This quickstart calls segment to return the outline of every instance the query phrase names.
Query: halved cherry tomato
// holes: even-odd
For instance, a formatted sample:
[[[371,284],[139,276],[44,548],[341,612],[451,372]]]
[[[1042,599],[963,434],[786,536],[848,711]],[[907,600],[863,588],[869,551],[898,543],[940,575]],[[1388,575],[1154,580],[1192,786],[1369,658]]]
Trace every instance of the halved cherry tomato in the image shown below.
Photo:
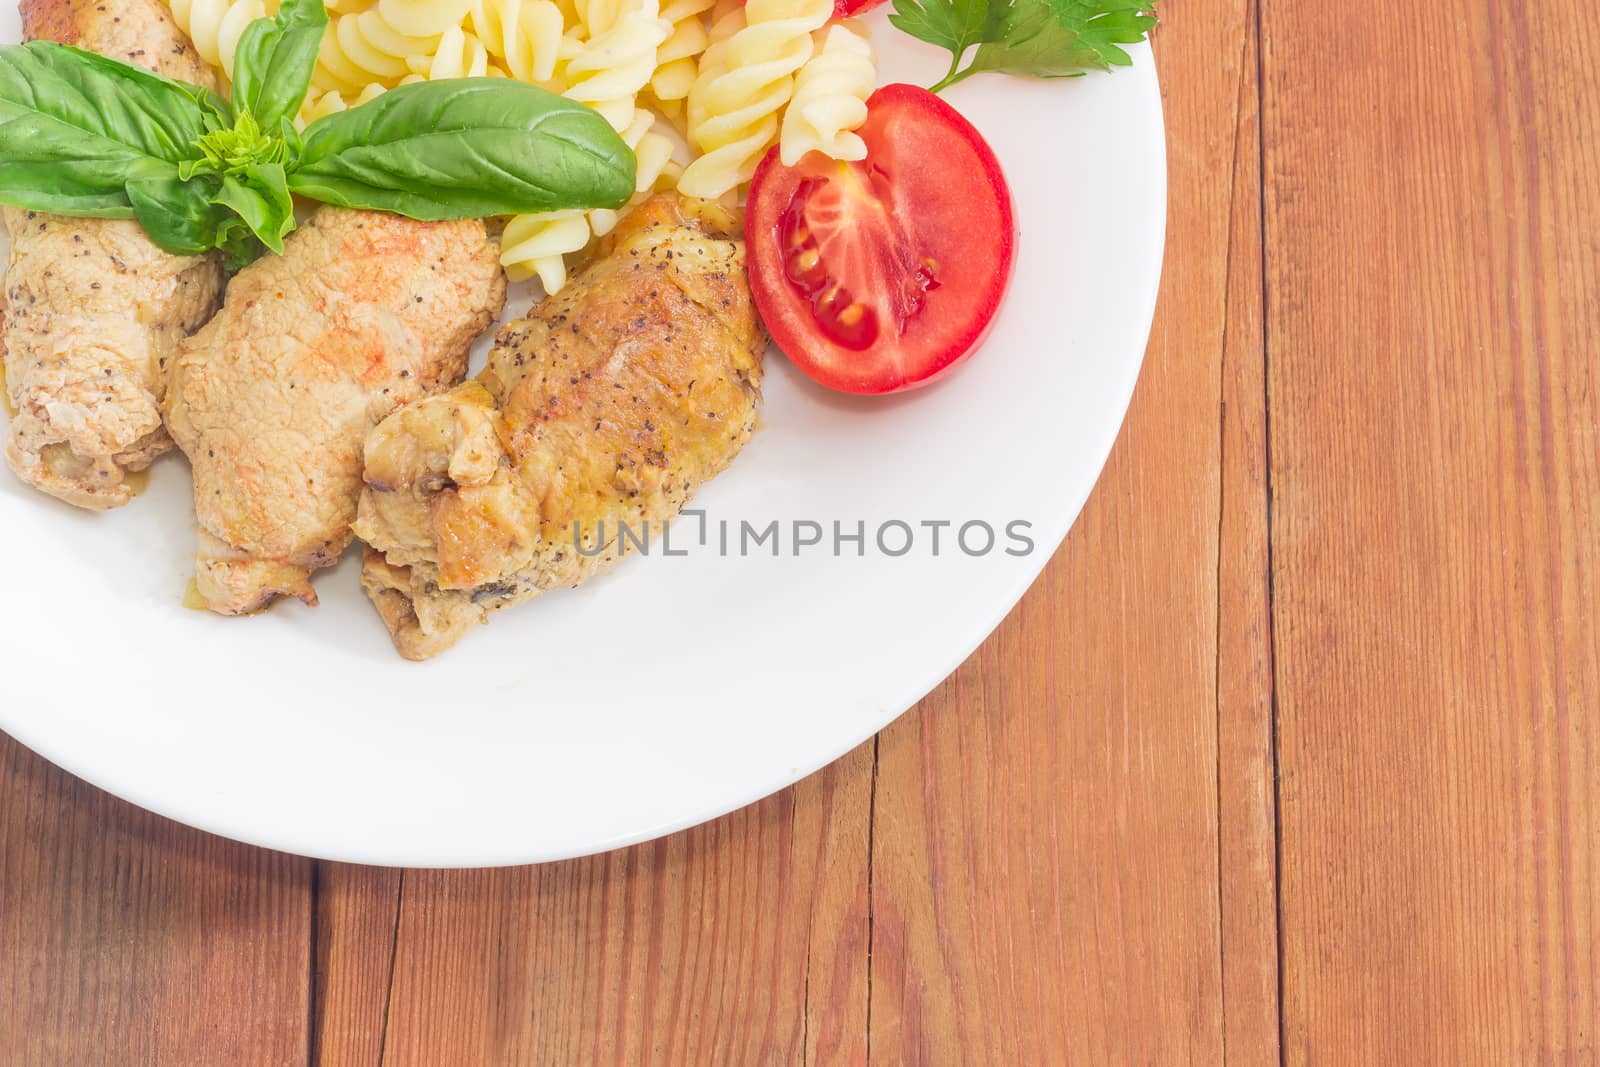
[[[852,393],[890,393],[926,384],[970,357],[989,332],[1014,268],[1017,235],[1010,193],[994,154],[970,123],[938,97],[916,86],[897,84],[879,88],[868,100],[868,118],[859,131],[869,150],[865,160],[846,164],[811,152],[793,167],[783,166],[774,147],[755,171],[746,216],[747,257],[755,302],[777,346],[810,377],[829,387]]]
[[[886,0],[834,0],[833,18],[837,19],[849,17],[871,9],[881,5]]]

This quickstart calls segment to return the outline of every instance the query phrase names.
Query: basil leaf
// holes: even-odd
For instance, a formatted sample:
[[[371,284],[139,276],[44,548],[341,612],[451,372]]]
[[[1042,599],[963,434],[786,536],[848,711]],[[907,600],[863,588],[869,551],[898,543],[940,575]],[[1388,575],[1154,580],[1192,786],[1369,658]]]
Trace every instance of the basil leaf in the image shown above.
[[[283,239],[295,226],[292,197],[288,191],[285,172],[281,164],[257,164],[246,168],[241,176],[230,174],[223,177],[221,189],[212,202],[231,211],[241,219],[258,239],[275,253],[280,254],[284,251]]]
[[[635,160],[630,149],[597,111],[527,84],[501,79],[474,78],[417,83],[392,90],[365,104],[319,119],[306,128],[299,165],[289,176],[290,191],[344,207],[390,211],[422,221],[620,206],[634,193]]]
[[[297,114],[309,86],[328,18],[323,0],[284,0],[273,19],[258,19],[249,24],[240,39],[235,56],[233,97],[235,106],[253,113],[261,130],[274,134]]]
[[[131,153],[175,163],[189,155],[192,143],[206,131],[207,111],[228,106],[205,91],[87,51],[47,41],[35,41],[20,45],[0,46],[0,98],[10,116],[32,123],[32,128],[66,130],[106,144],[118,154]],[[9,136],[22,141],[19,131]]]
[[[130,180],[170,178],[217,106],[227,107],[211,94],[88,52],[46,41],[0,47],[0,201],[20,207],[80,216],[131,217],[135,208],[122,186]]]
[[[48,212],[74,217],[133,218],[134,210],[121,181],[105,181],[105,174],[92,162],[85,167],[69,166],[59,162],[20,161],[0,155],[0,203],[28,210]],[[4,127],[0,125],[0,154],[5,153]]]
[[[282,220],[269,224],[272,209],[259,211],[249,203],[252,193],[241,196],[227,188],[228,178],[203,174],[191,180],[151,179],[130,182],[127,189],[136,217],[152,241],[167,252],[178,255],[198,255],[221,249],[228,271],[236,271],[259,256],[263,246],[251,224],[238,212],[239,207],[255,215],[265,231],[282,233]],[[292,210],[287,216],[290,230],[293,225]]]
[[[201,255],[213,249],[222,213],[213,203],[204,180],[184,181],[172,178],[144,179],[128,182],[126,189],[137,219],[153,242],[167,252],[178,255]]]
[[[262,244],[242,219],[235,215],[227,214],[219,226],[213,242],[214,247],[222,252],[225,269],[231,274],[238,271],[258,258],[263,250]]]

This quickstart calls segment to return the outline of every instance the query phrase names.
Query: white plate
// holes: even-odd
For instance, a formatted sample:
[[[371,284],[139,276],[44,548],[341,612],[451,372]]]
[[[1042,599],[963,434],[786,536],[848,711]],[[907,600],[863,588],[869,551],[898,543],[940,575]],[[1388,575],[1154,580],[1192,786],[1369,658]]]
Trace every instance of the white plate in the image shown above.
[[[180,606],[191,570],[192,524],[187,465],[175,454],[158,462],[149,492],[119,512],[84,514],[26,490],[0,469],[0,544],[8,561],[0,614],[1,728],[66,769],[141,806],[223,835],[297,853],[368,863],[449,866],[509,864],[569,857],[641,841],[717,816],[792,783],[872,736],[958,666],[1020,598],[1075,519],[1114,441],[1140,366],[1158,285],[1165,219],[1165,166],[1160,97],[1150,51],[1139,46],[1132,70],[1053,83],[979,76],[946,94],[993,144],[1011,182],[1022,232],[1017,274],[997,329],[980,355],[941,385],[889,400],[857,400],[815,388],[775,352],[770,357],[764,427],[734,466],[699,495],[712,536],[687,556],[634,558],[607,577],[500,614],[446,655],[421,666],[400,660],[358,586],[354,556],[317,580],[322,607],[282,604],[261,617],[227,621]],[[919,528],[911,554],[833,557],[830,544],[791,554],[790,521],[868,525],[899,519]],[[945,532],[935,557],[923,521],[1031,522],[1032,553],[965,556]],[[943,55],[892,30],[878,11],[872,19],[883,81],[930,82],[944,71]],[[784,522],[783,555],[719,556],[718,524]],[[0,40],[19,39],[13,10],[0,21]],[[696,526],[679,520],[675,551]]]

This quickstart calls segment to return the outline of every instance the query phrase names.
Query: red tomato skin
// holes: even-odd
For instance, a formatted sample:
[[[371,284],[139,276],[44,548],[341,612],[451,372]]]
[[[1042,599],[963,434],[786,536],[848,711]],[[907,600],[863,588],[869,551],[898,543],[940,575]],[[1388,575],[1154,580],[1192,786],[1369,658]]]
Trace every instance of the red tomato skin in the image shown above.
[[[839,19],[846,18],[872,9],[882,5],[886,0],[835,0],[832,18]]]
[[[917,85],[894,83],[877,89],[868,100],[869,116],[866,128],[872,125],[874,112],[896,108],[927,115],[962,137],[976,157],[988,188],[994,193],[1000,221],[995,234],[997,267],[985,292],[980,296],[970,323],[945,348],[912,376],[853,371],[847,356],[842,366],[815,358],[804,341],[817,331],[806,328],[808,312],[798,312],[788,288],[776,242],[766,230],[771,222],[763,208],[788,203],[800,181],[798,170],[782,165],[776,146],[764,157],[753,176],[746,218],[746,243],[753,297],[762,318],[778,347],[813,380],[835,390],[862,395],[881,395],[911,390],[939,381],[969,359],[991,334],[1014,271],[1019,234],[1010,189],[992,149],[973,126],[944,100]],[[940,309],[930,306],[921,313],[938,315]]]

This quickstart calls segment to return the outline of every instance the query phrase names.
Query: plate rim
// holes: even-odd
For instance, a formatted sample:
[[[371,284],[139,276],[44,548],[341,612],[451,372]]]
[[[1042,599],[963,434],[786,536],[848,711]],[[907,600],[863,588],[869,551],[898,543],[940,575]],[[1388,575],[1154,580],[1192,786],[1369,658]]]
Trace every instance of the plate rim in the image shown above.
[[[435,869],[515,866],[584,857],[654,840],[714,820],[762,800],[832,764],[891,725],[961,668],[1017,607],[1060,548],[1097,485],[1123,427],[1147,355],[1165,264],[1169,221],[1168,144],[1159,68],[1148,42],[1131,50],[1148,53],[1148,77],[1154,81],[1154,169],[1149,177],[1159,194],[1160,220],[1155,230],[1149,286],[1138,298],[1141,344],[1116,387],[1115,407],[1120,411],[1099,448],[1093,476],[1048,531],[1040,526],[1039,549],[1013,573],[997,613],[974,624],[953,662],[932,664],[905,686],[908,696],[862,722],[863,729],[842,746],[826,745],[821,759],[814,756],[752,792],[743,791],[689,811],[574,848],[542,848],[524,841],[502,841],[493,848],[473,847],[437,860],[394,847],[366,848],[359,842],[338,850],[304,846],[265,826],[243,827],[207,817],[201,796],[184,805],[128,777],[111,784],[78,770],[87,761],[75,759],[68,746],[52,742],[26,723],[0,722],[0,726],[20,744],[66,772],[123,801],[207,833],[288,854],[375,866]]]

